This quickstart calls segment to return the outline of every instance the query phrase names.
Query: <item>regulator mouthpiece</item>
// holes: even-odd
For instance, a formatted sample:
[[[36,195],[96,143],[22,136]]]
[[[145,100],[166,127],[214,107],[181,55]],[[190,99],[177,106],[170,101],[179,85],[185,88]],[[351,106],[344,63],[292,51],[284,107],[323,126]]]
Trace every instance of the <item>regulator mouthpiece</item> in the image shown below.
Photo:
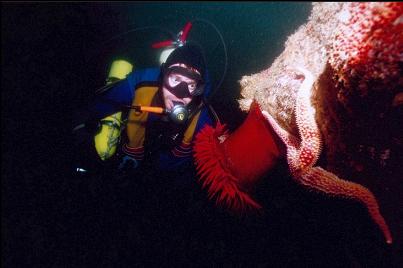
[[[188,111],[184,105],[175,105],[172,110],[168,111],[169,118],[174,122],[180,124],[186,122],[189,116],[189,112]]]

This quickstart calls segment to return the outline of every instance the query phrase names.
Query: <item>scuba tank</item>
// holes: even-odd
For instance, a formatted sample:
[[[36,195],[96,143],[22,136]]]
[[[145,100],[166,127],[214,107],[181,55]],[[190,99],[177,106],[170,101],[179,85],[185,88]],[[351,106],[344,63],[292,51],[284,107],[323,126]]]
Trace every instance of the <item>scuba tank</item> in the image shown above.
[[[116,151],[120,138],[122,126],[122,113],[121,111],[106,117],[100,121],[100,129],[94,137],[94,143],[96,151],[99,157],[104,161],[108,159],[114,155]],[[110,84],[123,79],[133,70],[133,65],[127,61],[121,60],[116,60],[112,62],[112,64],[108,76],[106,80],[106,85]]]

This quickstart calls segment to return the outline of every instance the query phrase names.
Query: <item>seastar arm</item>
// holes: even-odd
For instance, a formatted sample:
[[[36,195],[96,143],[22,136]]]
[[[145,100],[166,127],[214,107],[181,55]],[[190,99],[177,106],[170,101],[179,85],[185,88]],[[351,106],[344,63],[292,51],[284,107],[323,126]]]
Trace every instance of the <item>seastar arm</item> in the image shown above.
[[[378,204],[374,196],[371,191],[359,184],[341,179],[338,176],[319,167],[313,167],[298,176],[294,177],[298,182],[307,187],[326,194],[357,200],[365,205],[371,217],[383,233],[387,243],[392,244],[392,237],[389,229],[384,219],[379,210]]]
[[[272,127],[274,131],[280,138],[284,143],[286,145],[287,157],[288,164],[291,166],[295,166],[297,164],[293,162],[297,159],[298,149],[298,147],[299,143],[297,138],[282,128],[275,120],[267,111],[262,111],[263,115]]]
[[[300,135],[301,141],[296,162],[299,166],[292,167],[294,172],[301,171],[313,166],[316,162],[321,152],[321,138],[319,129],[315,120],[315,110],[311,103],[311,97],[314,78],[311,72],[304,68],[296,66],[295,69],[303,74],[305,78],[299,89],[297,94],[295,111],[296,117],[296,121]]]
[[[296,149],[298,145],[298,141],[297,138],[282,128],[275,120],[267,111],[262,111],[262,113],[264,116],[268,121],[276,133],[284,143],[287,147],[291,147],[295,149]]]

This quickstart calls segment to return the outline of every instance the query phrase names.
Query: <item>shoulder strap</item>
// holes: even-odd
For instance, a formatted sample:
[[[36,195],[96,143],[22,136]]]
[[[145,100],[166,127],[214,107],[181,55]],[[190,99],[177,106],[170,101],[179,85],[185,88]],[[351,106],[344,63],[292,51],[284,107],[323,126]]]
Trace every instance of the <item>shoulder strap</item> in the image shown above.
[[[127,123],[127,136],[129,140],[129,146],[135,148],[140,147],[144,145],[145,133],[145,127],[146,123],[149,113],[147,112],[138,112],[134,110],[130,110]],[[135,93],[135,97],[133,100],[132,105],[135,106],[139,105],[144,106],[149,106],[151,103],[153,98],[157,92],[158,87],[150,86],[144,86],[138,88]]]

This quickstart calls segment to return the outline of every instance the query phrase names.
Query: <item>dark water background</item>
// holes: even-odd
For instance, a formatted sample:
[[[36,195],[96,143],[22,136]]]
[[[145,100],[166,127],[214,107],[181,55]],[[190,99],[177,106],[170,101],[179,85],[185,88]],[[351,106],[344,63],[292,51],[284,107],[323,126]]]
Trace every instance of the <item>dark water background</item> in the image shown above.
[[[73,111],[87,102],[98,87],[103,85],[110,61],[118,55],[127,58],[138,68],[152,66],[157,63],[157,52],[150,48],[151,43],[169,38],[165,32],[153,29],[116,36],[139,27],[158,26],[175,34],[189,21],[195,21],[189,39],[201,44],[205,50],[209,69],[215,84],[222,78],[224,64],[224,51],[218,35],[210,24],[195,20],[199,18],[214,24],[223,36],[228,54],[228,68],[223,84],[215,93],[212,103],[222,120],[234,129],[243,121],[244,114],[239,111],[236,100],[239,96],[239,81],[243,75],[253,74],[266,68],[282,51],[285,39],[307,20],[312,5],[308,2],[272,2],[140,3],[83,2],[79,3],[2,3],[1,59],[2,63],[2,122],[2,267],[84,267],[183,266],[242,265],[248,267],[292,267],[319,266],[362,267],[369,265],[389,267],[394,262],[383,245],[382,239],[365,212],[359,205],[307,193],[292,182],[281,168],[273,172],[269,186],[262,185],[260,200],[268,207],[265,216],[239,219],[209,204],[201,192],[184,193],[189,188],[165,190],[159,183],[156,174],[149,173],[150,181],[145,183],[157,188],[152,189],[125,181],[114,181],[111,174],[95,177],[78,177],[71,170],[74,151],[72,144],[71,125]],[[355,215],[359,229],[347,224],[351,215]],[[181,176],[192,176],[192,171]]]

